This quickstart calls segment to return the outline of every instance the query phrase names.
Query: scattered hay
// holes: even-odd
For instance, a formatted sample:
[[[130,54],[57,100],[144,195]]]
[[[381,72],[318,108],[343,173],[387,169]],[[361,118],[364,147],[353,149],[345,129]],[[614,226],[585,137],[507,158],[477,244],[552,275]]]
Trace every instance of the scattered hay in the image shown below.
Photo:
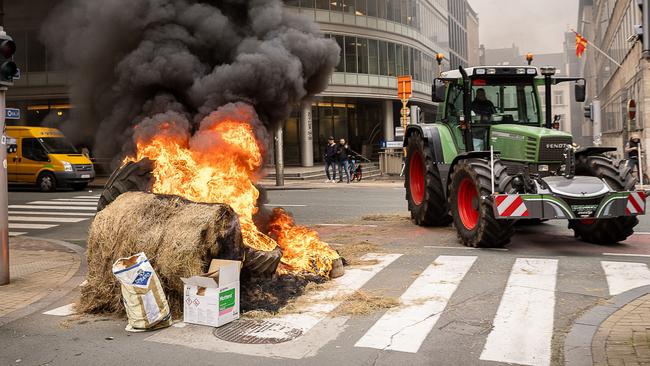
[[[390,222],[401,221],[410,221],[410,217],[408,215],[402,214],[394,214],[390,215],[384,214],[371,214],[373,215],[368,215],[362,216],[362,220],[365,221]]]
[[[315,288],[320,284],[326,282],[325,278],[314,275],[297,275],[286,274],[282,275],[277,275],[272,278],[249,278],[241,282],[241,309],[242,313],[253,312],[250,316],[260,315],[264,315],[260,313],[276,314],[287,308],[291,302]]]
[[[346,297],[343,303],[332,312],[330,316],[341,316],[354,315],[358,316],[363,315],[368,315],[381,310],[384,310],[396,307],[400,305],[400,300],[396,297],[389,297],[362,290],[359,290],[354,293]]]
[[[344,260],[344,265],[371,265],[379,262],[376,260],[362,260],[361,257],[368,253],[380,253],[384,251],[382,247],[373,243],[366,241],[362,241],[352,244],[348,244],[336,246],[336,248],[340,255]]]
[[[112,265],[118,258],[130,256],[144,251],[159,276],[173,314],[176,318],[182,311],[183,284],[180,278],[201,274],[207,271],[210,261],[215,258],[242,260],[243,247],[238,217],[228,205],[195,203],[179,197],[149,194],[140,192],[126,192],[96,215],[89,232],[87,257],[89,269],[86,286],[82,287],[78,310],[87,313],[123,313],[120,286],[112,273]]]

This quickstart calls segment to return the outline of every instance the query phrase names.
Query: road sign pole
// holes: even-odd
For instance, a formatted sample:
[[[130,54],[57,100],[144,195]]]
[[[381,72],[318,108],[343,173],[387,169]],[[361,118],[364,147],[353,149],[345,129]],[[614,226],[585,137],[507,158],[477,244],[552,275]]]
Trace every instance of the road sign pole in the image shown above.
[[[9,251],[8,202],[7,155],[7,150],[5,130],[6,122],[5,116],[6,98],[7,87],[0,87],[0,130],[2,133],[0,147],[0,161],[2,161],[2,165],[0,168],[0,286],[9,284],[10,280],[9,263]]]

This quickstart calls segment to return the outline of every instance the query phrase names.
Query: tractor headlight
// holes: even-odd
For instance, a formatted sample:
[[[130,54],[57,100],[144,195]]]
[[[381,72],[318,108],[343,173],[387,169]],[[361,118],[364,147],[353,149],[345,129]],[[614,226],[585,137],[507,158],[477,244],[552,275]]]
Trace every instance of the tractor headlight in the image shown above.
[[[73,168],[72,164],[66,161],[62,161],[62,162],[64,169],[65,172],[70,172],[74,171]]]
[[[538,165],[538,171],[541,172],[548,172],[549,170],[549,166],[545,164],[542,164]]]

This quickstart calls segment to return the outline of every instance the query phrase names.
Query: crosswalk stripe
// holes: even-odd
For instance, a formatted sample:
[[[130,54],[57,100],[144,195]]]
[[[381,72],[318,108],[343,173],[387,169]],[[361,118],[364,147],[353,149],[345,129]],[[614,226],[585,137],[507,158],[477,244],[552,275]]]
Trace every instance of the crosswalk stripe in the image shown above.
[[[86,216],[91,217],[95,215],[94,213],[82,212],[63,212],[41,211],[8,211],[9,216],[10,215],[44,215],[53,216],[51,215],[60,216]]]
[[[92,211],[96,211],[96,207],[78,206],[79,207],[64,206],[32,205],[9,205],[8,209],[35,209],[58,210],[73,210]]]
[[[51,200],[56,201],[60,201],[79,202],[95,202],[99,200],[95,198],[87,199],[89,198],[87,198],[56,198]]]
[[[59,217],[42,217],[34,216],[36,217],[24,216],[9,216],[9,221],[35,222],[48,222],[71,223],[75,223],[83,221],[89,218],[81,218]]]
[[[551,343],[553,332],[556,278],[558,263],[557,259],[517,258],[510,275],[493,323],[493,328],[488,337],[480,359],[491,361],[514,363],[526,365],[549,365],[551,356]]]
[[[446,307],[448,302],[460,283],[475,261],[477,257],[473,256],[442,256],[438,257],[410,286],[400,298],[402,306],[388,310],[354,346],[388,350],[416,353]]]
[[[98,204],[95,202],[66,202],[46,201],[31,201],[33,202],[28,202],[28,204],[41,205],[64,205],[62,204],[73,206],[95,206]]]
[[[47,229],[52,228],[58,226],[58,225],[39,224],[21,223],[10,223],[8,224],[10,229]]]
[[[284,315],[270,319],[269,321],[275,324],[301,330],[303,334],[307,332],[327,316],[332,311],[344,301],[345,297],[350,295],[363,286],[378,273],[402,255],[400,254],[376,254],[370,253],[363,256],[361,260],[376,260],[376,264],[347,269],[344,276],[331,281],[331,287],[323,291],[314,294],[306,301],[309,305],[299,313]],[[262,331],[258,333],[251,331],[248,335],[262,338],[269,337],[277,337],[276,333]]]
[[[650,285],[650,271],[645,263],[601,261],[601,265],[605,273],[610,295],[616,295],[629,290],[646,285]]]
[[[20,236],[26,234],[26,232],[14,232],[10,231],[9,234],[10,237]]]
[[[47,315],[59,316],[64,317],[76,314],[75,308],[74,310],[75,303],[71,303],[71,304],[66,305],[47,311],[42,313],[42,314]]]
[[[90,195],[88,196],[75,196],[72,198],[94,198],[98,199],[102,196],[100,195]]]

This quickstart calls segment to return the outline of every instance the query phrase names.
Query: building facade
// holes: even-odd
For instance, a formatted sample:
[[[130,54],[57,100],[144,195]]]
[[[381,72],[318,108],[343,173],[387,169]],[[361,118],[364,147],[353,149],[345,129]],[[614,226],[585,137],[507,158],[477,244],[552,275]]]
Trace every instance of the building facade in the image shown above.
[[[601,122],[599,126],[585,119],[584,133],[593,128],[593,141],[599,145],[617,147],[617,152],[611,154],[620,159],[626,158],[623,149],[631,133],[636,132],[642,135],[643,146],[650,144],[650,136],[645,128],[646,121],[650,120],[650,63],[642,57],[642,46],[635,36],[635,25],[642,24],[642,14],[635,0],[581,0],[579,6],[578,31],[592,44],[596,46],[610,57],[607,57],[596,50],[592,45],[588,45],[582,60],[583,75],[587,80],[587,103],[592,103],[596,106],[600,105]],[[628,119],[627,108],[628,102],[633,99],[637,102],[636,118],[632,120]],[[644,167],[648,165],[644,158]]]
[[[469,5],[466,0],[448,0],[449,28],[449,55],[450,65],[452,69],[456,69],[460,66],[466,67],[469,65],[468,58],[468,36],[467,31],[468,9]]]
[[[309,166],[322,160],[323,152],[327,137],[346,138],[354,150],[370,157],[377,153],[381,140],[395,140],[395,127],[399,126],[401,104],[397,96],[397,75],[413,75],[413,95],[410,104],[420,107],[422,121],[432,122],[435,117],[435,105],[431,101],[431,83],[440,71],[434,57],[438,52],[446,55],[441,69],[446,70],[454,65],[467,63],[466,0],[285,0],[286,10],[317,21],[324,35],[335,40],[341,49],[341,58],[326,90],[311,100],[295,106],[293,115],[284,123],[285,164]],[[21,124],[58,126],[68,118],[70,109],[68,90],[69,81],[65,72],[53,63],[39,37],[41,27],[48,14],[62,0],[8,0],[4,2],[5,28],[15,39],[19,47],[15,58],[22,74],[8,94],[8,106],[22,109],[21,119],[10,123]],[[452,42],[449,33],[452,28],[463,33]],[[452,21],[459,26],[450,25],[450,11],[456,14]]]
[[[481,55],[479,35],[479,20],[478,15],[471,6],[467,2],[467,36],[468,58],[468,62],[469,66],[477,66],[482,65],[480,60]]]

